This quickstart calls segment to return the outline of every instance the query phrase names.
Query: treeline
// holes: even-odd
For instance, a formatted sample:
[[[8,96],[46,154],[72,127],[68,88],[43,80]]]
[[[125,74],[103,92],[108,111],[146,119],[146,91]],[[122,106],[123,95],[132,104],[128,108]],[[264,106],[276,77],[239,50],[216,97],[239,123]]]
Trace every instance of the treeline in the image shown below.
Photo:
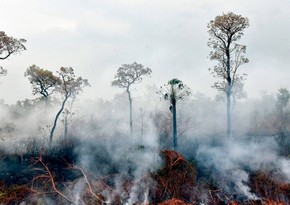
[[[127,96],[114,102],[104,102],[106,106],[117,105],[117,107],[103,108],[109,112],[102,115],[96,110],[98,106],[91,107],[88,112],[79,111],[87,109],[87,104],[79,106],[78,117],[74,116],[78,113],[73,111],[78,96],[84,88],[90,85],[88,80],[76,75],[74,69],[70,67],[62,67],[55,73],[48,69],[33,65],[28,68],[24,74],[32,85],[32,94],[37,97],[33,100],[25,100],[12,106],[2,105],[3,112],[2,119],[1,131],[2,135],[6,135],[21,125],[26,128],[25,135],[30,135],[31,131],[36,129],[45,130],[49,147],[51,145],[60,122],[64,128],[63,135],[65,140],[69,133],[69,127],[76,129],[88,115],[108,123],[115,122],[112,130],[133,135],[145,136],[146,130],[171,139],[171,145],[172,149],[178,149],[178,141],[182,141],[182,136],[214,135],[232,137],[241,135],[252,136],[280,136],[282,145],[285,141],[289,131],[289,115],[287,106],[290,96],[289,91],[285,88],[281,88],[273,98],[272,107],[267,110],[261,110],[264,106],[258,106],[250,110],[243,107],[243,103],[253,107],[255,103],[246,101],[238,105],[237,99],[245,97],[244,85],[247,74],[239,72],[240,66],[248,63],[249,59],[245,56],[246,46],[239,43],[249,25],[249,19],[240,15],[229,12],[216,17],[208,23],[208,30],[209,38],[207,43],[210,48],[209,59],[217,63],[209,70],[217,80],[212,84],[219,92],[219,98],[226,103],[225,110],[219,101],[210,99],[202,95],[190,97],[192,91],[178,78],[169,79],[163,86],[155,89],[147,99],[140,101],[151,101],[155,103],[149,109],[146,104],[139,103],[132,93],[134,84],[142,82],[143,78],[151,75],[152,69],[138,63],[124,64],[118,68],[111,84],[121,88],[126,92]],[[5,61],[10,55],[19,53],[26,50],[25,44],[26,40],[7,36],[5,32],[0,32],[0,59]],[[94,127],[109,127],[102,123],[93,122]],[[153,101],[152,98],[161,98],[170,102],[166,105],[163,101]],[[120,108],[120,103],[127,97],[127,106]],[[8,71],[1,67],[0,74],[5,76]],[[123,111],[127,110],[127,120],[124,114],[120,114],[119,110]],[[80,122],[71,126],[78,118]],[[150,125],[150,129],[145,129],[146,124]],[[34,129],[30,129],[34,121],[35,123]],[[74,131],[74,136],[82,134]],[[24,119],[31,115],[30,120]]]
[[[65,139],[71,136],[82,138],[109,137],[115,135],[126,135],[129,133],[128,118],[129,109],[126,92],[115,96],[111,101],[105,101],[101,99],[88,101],[84,103],[77,100],[74,101],[74,106],[71,106],[71,101],[60,115],[57,133],[58,138]],[[275,94],[262,94],[259,98],[237,102],[233,110],[233,119],[234,124],[233,128],[234,138],[243,137],[278,137],[282,146],[289,141],[290,125],[290,107],[288,101],[283,102],[284,98],[281,97],[286,89],[281,89]],[[18,101],[15,105],[11,105],[0,103],[1,114],[0,135],[2,140],[2,144],[14,142],[14,140],[23,142],[28,138],[41,140],[43,144],[48,144],[49,140],[48,136],[52,125],[52,121],[61,101],[56,98],[45,102],[41,99]],[[200,93],[193,93],[184,101],[180,101],[177,107],[177,128],[179,135],[178,142],[182,145],[188,139],[206,139],[209,137],[224,138],[226,117],[224,110],[225,99],[220,97],[213,99]],[[143,96],[135,99],[135,104],[132,108],[134,125],[132,131],[135,138],[145,138],[149,135],[157,135],[162,146],[172,148],[172,114],[169,109],[168,103],[160,99],[160,95],[156,94],[156,86],[147,87],[147,89]]]

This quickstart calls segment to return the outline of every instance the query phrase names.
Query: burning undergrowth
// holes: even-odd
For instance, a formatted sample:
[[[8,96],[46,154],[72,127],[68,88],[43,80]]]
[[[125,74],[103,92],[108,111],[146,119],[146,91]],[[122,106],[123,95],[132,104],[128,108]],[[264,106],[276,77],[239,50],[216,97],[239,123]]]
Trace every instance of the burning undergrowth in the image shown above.
[[[273,171],[272,169],[272,172],[264,172],[258,171],[251,173],[250,178],[250,183],[251,190],[256,193],[261,198],[265,198],[269,200],[276,201],[281,203],[285,202],[289,202],[290,196],[290,183],[285,183],[285,178],[278,173],[278,174]]]
[[[208,143],[201,143],[197,148],[193,157],[196,161],[199,177],[200,178],[206,177],[213,187],[219,190],[217,195],[220,200],[225,201],[229,199],[240,202],[256,201],[265,201],[265,199],[272,199],[286,204],[289,203],[289,195],[282,191],[274,197],[270,197],[264,194],[261,194],[262,189],[255,189],[253,185],[255,181],[253,177],[257,173],[263,173],[268,177],[264,178],[272,181],[272,187],[279,187],[282,183],[284,187],[289,185],[289,169],[290,161],[287,156],[283,156],[279,153],[280,149],[274,138],[266,137],[259,140],[252,138],[244,138],[223,140],[221,137],[218,142]],[[262,187],[267,188],[262,179],[260,182]],[[281,195],[283,199],[277,196]],[[270,175],[265,173],[273,173]]]
[[[163,167],[156,172],[152,174],[153,177],[156,182],[156,188],[153,201],[156,203],[159,203],[166,200],[166,199],[175,198],[190,202],[192,199],[194,189],[193,189],[196,183],[196,173],[195,169],[191,163],[186,160],[183,156],[178,153],[174,151],[169,150],[165,150],[161,152],[161,154],[164,161]]]
[[[29,187],[27,187],[23,185],[19,186],[20,185],[7,186],[2,182],[0,182],[0,204],[17,204],[23,201],[23,199],[27,198],[28,197],[32,194],[32,192]]]
[[[289,203],[290,186],[288,173],[289,159],[278,154],[279,148],[276,142],[272,140],[255,141],[243,140],[238,143],[237,140],[215,143],[199,143],[195,150],[180,150],[180,153],[170,150],[160,150],[153,141],[142,141],[127,139],[124,135],[112,141],[103,140],[95,142],[90,140],[71,140],[61,141],[50,150],[40,149],[32,153],[20,155],[10,154],[2,154],[0,174],[2,183],[0,193],[1,204],[15,204],[21,201],[25,204],[148,204],[206,204],[210,205],[227,204],[285,204]]]

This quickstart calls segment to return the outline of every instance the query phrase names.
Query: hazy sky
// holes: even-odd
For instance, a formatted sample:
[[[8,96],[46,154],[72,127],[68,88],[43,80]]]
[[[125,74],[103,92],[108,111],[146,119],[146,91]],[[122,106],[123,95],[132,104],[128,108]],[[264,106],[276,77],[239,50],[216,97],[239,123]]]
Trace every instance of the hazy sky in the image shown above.
[[[0,30],[6,31],[7,35],[27,40],[27,50],[20,55],[13,55],[7,60],[0,62],[2,66],[8,70],[8,75],[0,78],[0,97],[8,103],[12,103],[27,98],[32,98],[29,81],[24,77],[25,70],[32,64],[54,71],[63,66],[69,66],[74,68],[76,74],[88,79],[92,86],[84,91],[83,98],[98,98],[111,99],[115,94],[123,90],[111,87],[111,82],[118,68],[121,64],[137,62],[153,69],[152,77],[144,80],[142,84],[137,87],[139,91],[149,84],[162,85],[172,78],[177,77],[192,88],[193,92],[201,92],[212,97],[217,93],[211,86],[214,81],[208,70],[213,64],[207,57],[210,50],[207,46],[207,23],[224,12],[231,11],[249,18],[250,24],[240,42],[247,45],[247,56],[251,62],[240,67],[240,72],[248,73],[248,78],[245,84],[245,89],[250,98],[259,96],[262,90],[266,90],[271,93],[282,87],[290,88],[290,0],[284,0],[234,0],[230,1],[222,0],[82,0],[0,0]],[[132,95],[138,95],[136,90]]]

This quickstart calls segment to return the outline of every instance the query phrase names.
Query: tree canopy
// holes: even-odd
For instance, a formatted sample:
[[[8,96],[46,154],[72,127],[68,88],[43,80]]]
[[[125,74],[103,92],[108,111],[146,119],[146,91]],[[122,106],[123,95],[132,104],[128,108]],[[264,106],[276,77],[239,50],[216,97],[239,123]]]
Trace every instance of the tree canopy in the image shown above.
[[[112,86],[115,86],[123,88],[129,88],[132,84],[141,82],[143,78],[143,76],[150,76],[152,72],[153,71],[149,68],[144,68],[144,66],[135,62],[131,64],[124,64],[120,67],[118,68],[117,73],[114,78],[116,79],[113,81],[112,82]]]
[[[32,91],[33,95],[39,94],[42,95],[44,99],[47,99],[50,94],[61,84],[61,82],[60,78],[56,76],[50,71],[39,67],[35,65],[31,65],[26,71],[24,75],[27,77],[32,85]]]
[[[208,25],[209,30],[208,30],[210,37],[208,41],[208,46],[214,50],[209,53],[210,60],[214,60],[218,62],[211,71],[213,75],[221,80],[215,83],[214,86],[217,89],[224,92],[230,92],[236,81],[243,81],[246,74],[238,74],[237,71],[239,67],[243,64],[250,62],[244,55],[246,51],[246,46],[236,43],[240,39],[243,34],[244,29],[246,29],[249,25],[248,18],[230,12],[216,17],[215,20],[211,20]]]
[[[168,83],[160,87],[161,88],[160,91],[157,92],[162,95],[165,100],[169,100],[171,104],[175,103],[179,100],[183,99],[188,96],[189,96],[191,92],[189,87],[188,87],[180,80],[176,78],[169,80]]]
[[[60,93],[65,95],[65,97],[74,97],[81,93],[83,89],[83,88],[89,86],[91,86],[90,85],[87,79],[83,79],[82,77],[76,77],[74,73],[74,71],[72,67],[61,67],[59,71],[57,71],[59,78],[61,82],[60,86],[58,86],[56,91]]]
[[[26,44],[26,40],[21,38],[22,39],[18,39],[13,37],[7,36],[5,32],[4,31],[0,31],[0,60],[3,60],[8,58],[11,54],[15,54],[20,52],[24,50],[26,50],[26,48],[24,45],[25,42]]]
[[[0,60],[4,60],[8,58],[11,54],[15,54],[19,53],[24,50],[26,50],[26,48],[24,45],[25,42],[26,44],[26,40],[21,38],[21,39],[14,38],[14,37],[7,36],[5,32],[4,31],[0,31]],[[7,74],[7,70],[1,67],[0,65],[0,75],[5,75]]]

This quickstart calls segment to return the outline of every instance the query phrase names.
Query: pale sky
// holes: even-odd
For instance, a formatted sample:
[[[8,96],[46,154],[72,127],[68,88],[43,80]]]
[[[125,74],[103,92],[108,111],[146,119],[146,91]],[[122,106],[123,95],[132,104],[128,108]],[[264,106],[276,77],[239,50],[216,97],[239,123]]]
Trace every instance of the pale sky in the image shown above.
[[[210,87],[215,81],[208,70],[214,63],[207,58],[210,50],[207,46],[207,23],[224,12],[231,11],[249,18],[250,26],[245,31],[240,43],[247,45],[247,56],[251,62],[240,67],[240,71],[249,74],[244,86],[249,98],[258,97],[263,89],[272,94],[282,87],[290,88],[290,0],[234,0],[230,1],[226,0],[101,0],[0,0],[0,30],[5,31],[7,35],[28,40],[26,46],[28,50],[19,55],[14,55],[0,63],[9,73],[5,76],[0,77],[0,98],[6,102],[11,103],[28,98],[32,99],[30,82],[24,76],[25,70],[33,64],[54,71],[61,67],[73,67],[77,75],[88,79],[92,86],[84,91],[82,98],[97,99],[95,98],[112,99],[116,93],[123,92],[118,88],[112,88],[111,83],[118,67],[122,64],[137,62],[151,68],[153,72],[151,79],[146,79],[137,87],[140,93],[144,92],[146,85],[155,84],[159,86],[174,78],[178,78],[190,87],[193,92],[201,92],[209,96],[213,96],[218,92]],[[132,95],[138,95],[137,91]]]

